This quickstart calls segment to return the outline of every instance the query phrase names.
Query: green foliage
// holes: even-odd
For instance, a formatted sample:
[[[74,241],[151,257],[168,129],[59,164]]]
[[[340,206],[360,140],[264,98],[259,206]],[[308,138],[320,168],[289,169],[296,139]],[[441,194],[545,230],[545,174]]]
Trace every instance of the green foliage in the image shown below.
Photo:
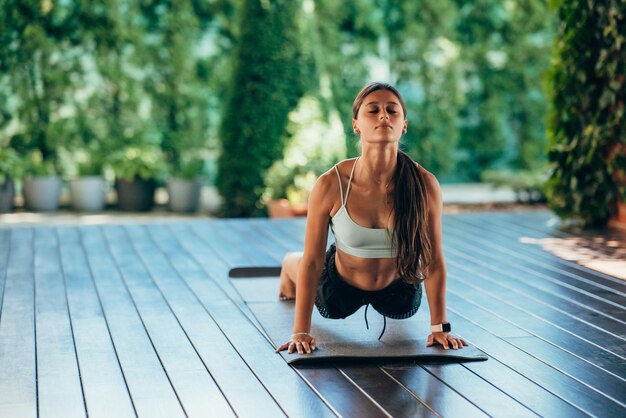
[[[23,175],[24,165],[22,160],[18,154],[14,149],[6,147],[0,147],[0,184],[4,183],[8,179],[14,179],[19,178]]]
[[[177,169],[170,168],[170,173],[173,177],[177,177],[188,180],[192,180],[196,179],[202,175],[204,170],[205,162],[204,158],[196,157],[186,157],[183,155],[180,159]]]
[[[197,162],[191,165],[183,160],[183,154],[188,153],[199,152],[206,147],[206,137],[208,126],[207,98],[211,97],[206,85],[206,76],[197,73],[196,68],[198,59],[193,49],[202,38],[199,19],[194,12],[192,1],[180,1],[172,2],[154,1],[143,3],[144,11],[149,17],[147,30],[150,41],[146,47],[153,57],[147,70],[146,88],[153,100],[153,112],[154,124],[161,137],[161,146],[171,169],[172,175],[179,177],[189,176],[194,170],[199,174]]]
[[[107,162],[112,168],[115,173],[116,177],[131,181],[137,177],[145,180],[154,179],[161,180],[165,175],[165,161],[161,149],[155,146],[129,146],[110,155]]]
[[[50,159],[44,159],[42,152],[39,149],[28,153],[24,159],[24,176],[40,177],[55,176],[58,174],[58,170],[55,165],[55,162]]]
[[[283,159],[275,161],[266,174],[266,189],[264,195],[264,200],[286,198],[292,203],[306,203],[309,194],[316,180],[320,175],[345,156],[345,143],[342,138],[342,125],[336,111],[324,118],[322,117],[323,111],[323,106],[320,100],[311,95],[302,97],[297,107],[290,114],[287,129],[288,142],[286,146]]]
[[[79,35],[76,30],[78,24],[80,4],[71,2],[5,1],[0,16],[0,98],[4,99],[0,105],[0,127],[6,127],[9,120],[19,121],[16,127],[4,133],[9,137],[11,146],[23,155],[36,150],[47,165],[56,163],[57,151],[65,143],[67,130],[66,126],[71,114],[63,110],[74,101],[71,92],[77,87],[75,81],[83,73],[80,64]]]
[[[589,227],[603,226],[607,223],[613,206],[618,199],[626,200],[626,184],[617,181],[617,172],[626,170],[626,159],[617,157],[624,154],[623,145],[626,141],[626,125],[624,116],[626,65],[626,2],[618,0],[608,0],[601,2],[559,2],[558,12],[561,24],[559,29],[553,67],[550,74],[552,103],[549,126],[549,160],[551,164],[551,173],[546,190],[550,208],[564,218],[571,219]]]
[[[282,156],[285,141],[284,136],[289,112],[293,109],[304,92],[303,65],[301,59],[300,13],[302,9],[302,1],[288,0],[244,0],[241,11],[238,44],[234,55],[235,65],[220,132],[221,148],[217,186],[224,199],[223,211],[225,216],[243,217],[262,214],[262,208],[260,200],[264,187],[264,175],[273,162]]]
[[[329,77],[332,91],[332,102],[340,112],[346,132],[351,132],[351,106],[355,95],[364,84],[372,79],[391,82],[399,88],[407,104],[409,125],[407,134],[403,138],[403,148],[413,157],[444,181],[478,181],[482,170],[499,167],[531,170],[541,166],[546,142],[544,116],[547,106],[542,87],[544,74],[548,67],[556,21],[544,0],[503,1],[499,0],[358,0],[339,2],[328,0],[314,0],[320,39],[322,78]],[[347,140],[348,156],[358,153],[355,137],[351,136]]]

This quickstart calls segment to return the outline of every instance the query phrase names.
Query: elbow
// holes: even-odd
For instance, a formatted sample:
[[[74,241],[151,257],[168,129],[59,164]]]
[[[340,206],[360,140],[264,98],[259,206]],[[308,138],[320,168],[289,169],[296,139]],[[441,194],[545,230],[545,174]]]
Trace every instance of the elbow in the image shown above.
[[[445,278],[446,276],[446,267],[444,263],[442,262],[432,262],[427,268],[424,272],[424,275],[426,279],[433,277],[438,278]]]

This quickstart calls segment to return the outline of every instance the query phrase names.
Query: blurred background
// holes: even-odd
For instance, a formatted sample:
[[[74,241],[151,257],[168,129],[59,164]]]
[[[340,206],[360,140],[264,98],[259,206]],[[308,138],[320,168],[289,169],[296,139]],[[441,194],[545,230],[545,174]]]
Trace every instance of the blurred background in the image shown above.
[[[601,199],[583,192],[571,197],[582,186],[570,184],[578,172],[558,173],[559,155],[550,156],[549,136],[554,148],[560,137],[581,142],[561,128],[572,118],[562,97],[588,96],[582,85],[586,82],[610,86],[614,94],[592,110],[598,112],[613,105],[613,119],[623,120],[623,76],[624,2],[609,0],[591,6],[534,0],[117,0],[3,1],[0,17],[0,183],[12,180],[13,197],[2,197],[5,211],[15,210],[14,201],[30,210],[57,210],[60,193],[69,193],[74,209],[95,212],[113,204],[124,210],[149,210],[154,202],[154,191],[163,187],[172,211],[197,211],[199,191],[210,191],[208,211],[217,216],[240,217],[267,215],[269,203],[277,201],[291,213],[301,213],[316,177],[340,160],[358,155],[358,140],[351,128],[351,104],[361,87],[369,81],[387,81],[397,86],[408,106],[409,129],[400,146],[444,184],[482,183],[508,186],[522,202],[543,202],[549,196],[554,210],[576,215],[583,213],[585,196],[597,199],[591,211],[606,221],[610,204],[624,189],[611,183]],[[601,124],[585,120],[576,128],[587,137],[613,144],[623,141],[623,123],[608,137],[592,130]],[[599,74],[598,66],[578,66],[570,56],[597,62],[608,39],[604,60],[613,72],[593,80],[584,71]],[[570,79],[580,79],[576,92],[566,90]],[[544,186],[550,175],[554,179],[551,191]],[[564,151],[575,157],[576,144]],[[95,190],[95,202],[85,200]],[[589,142],[580,154],[589,154]],[[51,201],[39,202],[49,194]]]

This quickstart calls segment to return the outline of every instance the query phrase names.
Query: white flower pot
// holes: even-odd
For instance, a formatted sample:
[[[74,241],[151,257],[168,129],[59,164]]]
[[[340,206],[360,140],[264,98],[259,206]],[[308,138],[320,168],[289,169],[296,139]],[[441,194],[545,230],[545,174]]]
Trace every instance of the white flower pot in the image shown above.
[[[59,208],[62,181],[60,177],[56,176],[28,177],[24,180],[23,192],[25,207],[30,210],[35,211],[55,211]]]
[[[169,196],[169,209],[175,212],[194,212],[197,210],[200,197],[200,193],[202,185],[201,181],[197,180],[187,180],[176,178],[171,178],[167,180],[167,189]]]
[[[87,176],[70,180],[70,193],[72,206],[75,210],[88,212],[103,211],[105,204],[105,180],[100,176]]]

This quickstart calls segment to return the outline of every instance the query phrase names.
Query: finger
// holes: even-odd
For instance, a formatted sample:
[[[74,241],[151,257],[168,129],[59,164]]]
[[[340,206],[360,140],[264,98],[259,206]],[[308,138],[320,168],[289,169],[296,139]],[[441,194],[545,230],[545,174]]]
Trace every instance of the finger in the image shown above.
[[[444,339],[442,342],[440,342],[447,351],[449,349],[449,345],[447,340]]]
[[[303,342],[302,344],[304,349],[305,350],[307,354],[311,352],[311,350],[309,344],[307,342]]]
[[[311,345],[310,345],[312,350],[315,350],[316,348],[316,340],[314,339],[311,340]]]
[[[452,346],[452,348],[456,350],[457,348],[458,350],[458,344],[456,340],[457,339],[451,339],[450,342]]]
[[[297,350],[299,354],[303,354],[303,349],[302,344],[301,342],[297,342],[296,344]]]
[[[288,354],[289,354],[293,353],[295,345],[295,342],[294,344],[293,342],[288,345]]]
[[[431,333],[428,337],[427,342],[427,347],[432,345],[433,343],[433,337]]]
[[[283,344],[279,347],[277,348],[276,352],[279,352],[284,350],[288,348],[289,343],[285,343]]]
[[[464,345],[463,344],[463,340],[459,338],[457,340],[459,348],[460,349],[462,349]]]
[[[465,340],[461,339],[461,340],[465,346],[469,346],[469,345]]]

